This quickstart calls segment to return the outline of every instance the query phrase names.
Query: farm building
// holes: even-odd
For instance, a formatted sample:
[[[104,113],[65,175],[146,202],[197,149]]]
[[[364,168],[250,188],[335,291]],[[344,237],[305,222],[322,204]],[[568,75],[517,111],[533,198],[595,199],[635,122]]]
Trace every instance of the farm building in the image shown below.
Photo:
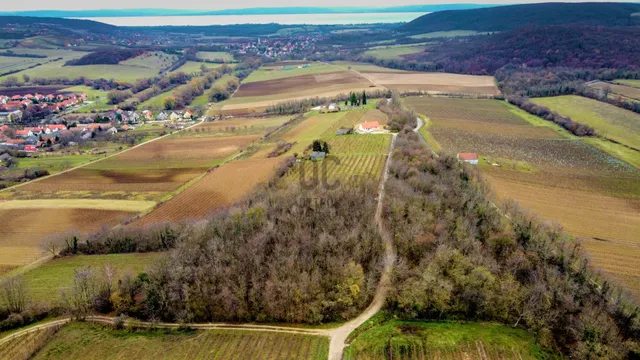
[[[373,133],[371,132],[382,130],[378,121],[368,121],[370,122],[365,122],[360,124],[358,128],[358,131],[362,133]]]
[[[478,154],[476,153],[458,153],[456,158],[460,161],[466,162],[475,165],[479,164],[478,163]]]
[[[310,158],[312,160],[324,159],[326,157],[326,153],[321,151],[315,151],[311,153]]]

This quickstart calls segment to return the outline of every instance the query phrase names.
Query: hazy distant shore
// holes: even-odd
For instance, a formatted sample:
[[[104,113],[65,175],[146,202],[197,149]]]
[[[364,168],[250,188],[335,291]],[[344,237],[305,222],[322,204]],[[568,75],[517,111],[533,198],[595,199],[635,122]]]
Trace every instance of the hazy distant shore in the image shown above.
[[[283,14],[261,15],[218,15],[196,16],[149,16],[127,17],[79,17],[74,19],[91,20],[118,26],[190,26],[224,25],[243,24],[263,24],[276,23],[284,25],[294,25],[298,24],[313,25],[363,24],[380,23],[395,23],[408,22],[427,13],[403,12],[397,13],[366,13],[332,14]]]

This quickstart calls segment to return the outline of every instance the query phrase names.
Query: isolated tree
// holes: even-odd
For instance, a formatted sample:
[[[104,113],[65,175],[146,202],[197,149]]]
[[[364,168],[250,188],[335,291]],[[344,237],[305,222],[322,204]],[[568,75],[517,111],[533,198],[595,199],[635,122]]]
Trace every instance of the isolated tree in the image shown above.
[[[28,74],[23,74],[23,79],[25,83],[29,83],[31,78],[30,77]]]
[[[2,298],[7,306],[8,310],[12,313],[20,313],[25,310],[27,298],[26,293],[26,283],[24,279],[21,275],[11,277],[4,280],[1,287],[2,294]]]
[[[63,298],[69,311],[78,319],[84,319],[91,311],[94,300],[98,294],[99,289],[95,274],[91,267],[87,267],[85,268],[78,268],[74,270],[74,278],[71,287],[67,292],[63,293]]]
[[[326,143],[325,141],[322,147],[322,151],[326,153],[327,154],[329,153],[329,149],[327,141]]]
[[[362,96],[362,105],[366,105],[367,104],[367,100],[366,93],[367,92],[363,91]]]

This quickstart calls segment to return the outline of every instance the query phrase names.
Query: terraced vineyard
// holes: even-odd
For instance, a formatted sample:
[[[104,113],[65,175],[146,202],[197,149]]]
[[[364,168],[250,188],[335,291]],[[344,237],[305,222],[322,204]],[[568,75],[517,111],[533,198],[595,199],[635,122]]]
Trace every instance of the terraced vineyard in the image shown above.
[[[80,323],[73,323],[62,328],[54,337],[33,359],[46,360],[62,359],[66,360],[119,359],[136,359],[140,360],[165,359],[208,359],[225,360],[229,359],[284,360],[326,360],[328,356],[328,338],[309,335],[237,330],[217,330],[186,332],[140,331],[134,332],[111,330],[96,325]]]

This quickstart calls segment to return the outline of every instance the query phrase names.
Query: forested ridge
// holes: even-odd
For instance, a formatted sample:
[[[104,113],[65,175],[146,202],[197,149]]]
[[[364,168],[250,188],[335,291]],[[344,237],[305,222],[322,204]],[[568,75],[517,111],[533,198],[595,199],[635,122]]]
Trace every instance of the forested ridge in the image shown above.
[[[566,25],[570,24],[604,26],[623,26],[640,24],[640,19],[630,17],[632,13],[640,12],[640,4],[630,3],[549,3],[527,4],[494,7],[479,9],[440,11],[424,15],[398,28],[401,32],[423,33],[452,30],[501,31],[509,30],[528,25]]]
[[[570,67],[576,69],[597,69],[604,68],[617,69],[621,68],[632,69],[640,69],[640,27],[620,27],[612,28],[588,26],[529,26],[487,36],[479,36],[463,41],[454,40],[429,48],[425,52],[406,57],[410,60],[435,64],[441,71],[482,75],[493,74],[499,69],[507,65],[514,65],[524,68]]]

